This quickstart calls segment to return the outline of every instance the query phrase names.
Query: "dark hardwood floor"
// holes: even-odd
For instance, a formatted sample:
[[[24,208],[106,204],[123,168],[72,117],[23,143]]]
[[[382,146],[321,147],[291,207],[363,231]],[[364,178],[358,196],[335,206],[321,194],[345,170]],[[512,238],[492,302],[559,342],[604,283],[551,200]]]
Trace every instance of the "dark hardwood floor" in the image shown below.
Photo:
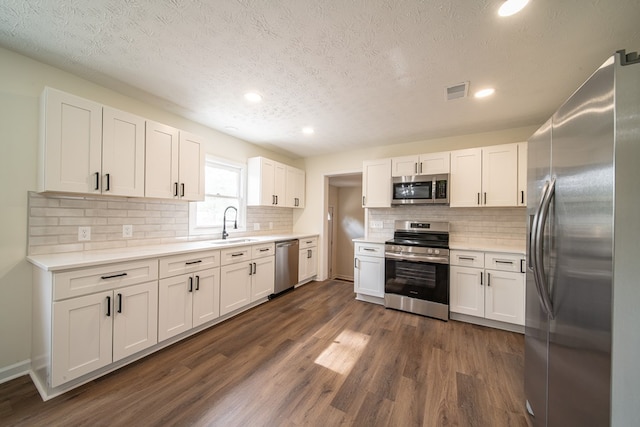
[[[445,322],[393,310],[354,300],[352,282],[327,281],[308,284],[108,375],[44,403],[27,375],[0,385],[0,425],[49,426],[89,425],[94,426],[209,426],[329,426],[344,425],[367,426],[527,426],[523,387],[523,339],[521,335],[453,321]]]

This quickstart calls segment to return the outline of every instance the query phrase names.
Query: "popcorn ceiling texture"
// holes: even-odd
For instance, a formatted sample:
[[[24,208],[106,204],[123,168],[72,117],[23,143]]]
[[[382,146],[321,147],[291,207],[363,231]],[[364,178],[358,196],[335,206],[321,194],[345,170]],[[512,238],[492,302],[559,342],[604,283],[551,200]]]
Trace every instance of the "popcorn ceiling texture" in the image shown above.
[[[450,226],[450,244],[468,244],[480,246],[487,245],[498,245],[508,247],[518,247],[525,248],[526,230],[526,208],[451,208],[447,206],[402,206],[394,208],[374,209],[368,209],[369,220],[368,237],[372,239],[388,239],[394,236],[394,220],[411,220],[448,221]],[[371,221],[383,221],[383,228],[370,228]]]
[[[180,242],[187,240],[203,240],[219,238],[220,235],[189,237],[189,203],[181,201],[128,198],[101,197],[97,196],[83,197],[38,194],[34,192],[29,192],[29,221],[28,254],[31,255],[129,247]],[[234,232],[233,236],[292,233],[293,225],[293,209],[265,207],[247,207],[247,232]],[[84,242],[78,241],[78,226],[91,226],[91,240]],[[122,227],[125,223],[133,225],[133,238],[122,238]],[[254,231],[254,223],[259,223],[262,231]],[[271,222],[274,228],[268,228]]]

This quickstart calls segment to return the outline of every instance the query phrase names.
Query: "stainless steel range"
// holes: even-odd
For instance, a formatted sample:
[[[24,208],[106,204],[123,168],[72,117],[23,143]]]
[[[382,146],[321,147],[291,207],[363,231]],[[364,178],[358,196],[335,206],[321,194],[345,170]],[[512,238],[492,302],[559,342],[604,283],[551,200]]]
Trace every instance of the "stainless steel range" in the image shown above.
[[[385,307],[410,312],[443,320],[448,320],[449,316],[449,224],[445,222],[407,221],[395,221],[394,239],[385,242]]]

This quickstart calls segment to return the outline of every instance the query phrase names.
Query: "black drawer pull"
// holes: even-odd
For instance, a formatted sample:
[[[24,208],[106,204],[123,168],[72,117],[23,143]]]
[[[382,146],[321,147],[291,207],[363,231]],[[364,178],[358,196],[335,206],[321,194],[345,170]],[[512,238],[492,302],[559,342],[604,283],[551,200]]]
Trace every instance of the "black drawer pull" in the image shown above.
[[[108,279],[120,277],[127,276],[127,275],[126,271],[125,273],[121,273],[108,276],[101,276],[101,279],[105,280]]]
[[[475,257],[467,257],[459,256],[458,258],[461,260],[465,260],[474,261],[475,259]]]
[[[238,253],[231,254],[232,257],[235,257],[244,255],[244,253],[242,252]]]
[[[509,261],[495,260],[495,264],[496,263],[508,264],[513,265],[513,261]]]
[[[187,265],[197,264],[202,262],[202,260],[195,260],[197,261],[193,261],[185,262],[186,266]]]
[[[271,250],[269,248],[265,248],[263,249],[259,249],[259,252],[266,252]]]

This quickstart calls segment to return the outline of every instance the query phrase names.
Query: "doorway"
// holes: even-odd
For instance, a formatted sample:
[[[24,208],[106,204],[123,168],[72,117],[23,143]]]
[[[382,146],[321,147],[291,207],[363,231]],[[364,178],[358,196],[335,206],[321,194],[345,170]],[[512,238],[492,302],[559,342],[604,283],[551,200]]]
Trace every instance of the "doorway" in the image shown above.
[[[354,245],[352,239],[364,236],[365,217],[361,202],[362,198],[362,174],[358,172],[332,175],[327,177],[328,183],[328,204],[326,208],[326,213],[327,257],[327,270],[329,279],[354,280],[353,271]]]

